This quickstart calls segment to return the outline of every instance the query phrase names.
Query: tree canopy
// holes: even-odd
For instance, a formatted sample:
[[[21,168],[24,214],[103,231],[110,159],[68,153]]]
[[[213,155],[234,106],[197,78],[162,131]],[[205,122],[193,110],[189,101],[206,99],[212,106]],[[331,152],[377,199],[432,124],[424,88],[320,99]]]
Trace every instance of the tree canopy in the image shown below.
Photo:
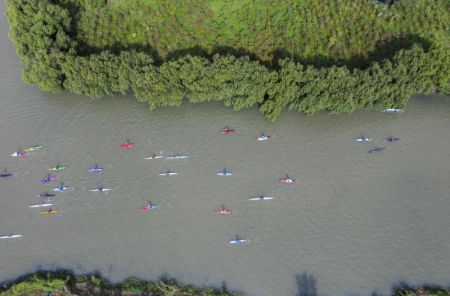
[[[441,32],[434,32],[428,46],[418,42],[407,48],[398,50],[389,58],[373,61],[365,67],[352,67],[341,65],[322,67],[300,63],[291,57],[279,59],[273,66],[245,55],[236,56],[230,53],[217,53],[213,55],[185,53],[164,60],[156,59],[152,52],[145,50],[121,48],[113,50],[93,48],[89,51],[76,39],[77,34],[74,23],[76,9],[66,4],[75,0],[50,1],[46,0],[7,0],[10,25],[10,36],[23,63],[23,79],[45,91],[56,92],[66,89],[72,92],[96,98],[121,94],[133,93],[139,101],[148,103],[151,110],[166,106],[178,106],[185,101],[196,103],[212,101],[222,101],[224,105],[237,110],[255,106],[270,120],[275,121],[286,108],[309,114],[320,111],[332,112],[349,112],[363,108],[402,108],[413,94],[437,91],[448,94],[450,90],[450,48],[447,35]],[[83,1],[85,9],[106,6],[106,1],[91,1]]]

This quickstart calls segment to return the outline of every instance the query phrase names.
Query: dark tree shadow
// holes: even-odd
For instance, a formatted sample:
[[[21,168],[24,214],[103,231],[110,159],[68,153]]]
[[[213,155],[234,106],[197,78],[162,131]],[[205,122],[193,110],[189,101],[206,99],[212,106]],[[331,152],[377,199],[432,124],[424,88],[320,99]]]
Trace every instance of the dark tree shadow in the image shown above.
[[[317,282],[315,278],[310,274],[304,272],[301,274],[297,274],[296,277],[296,282],[298,291],[296,295],[297,296],[317,296],[317,285],[316,287]]]
[[[306,65],[311,65],[315,67],[345,66],[351,69],[365,69],[375,62],[379,62],[385,60],[392,60],[399,50],[406,49],[410,49],[415,44],[419,44],[426,51],[428,51],[431,45],[429,41],[415,34],[404,34],[402,35],[394,36],[380,41],[376,44],[373,50],[364,55],[355,55],[348,59],[335,59],[319,55],[311,58],[302,58],[285,50],[286,49],[278,48],[271,52],[272,59],[271,68],[278,69],[278,61],[282,59],[289,58],[296,62]]]

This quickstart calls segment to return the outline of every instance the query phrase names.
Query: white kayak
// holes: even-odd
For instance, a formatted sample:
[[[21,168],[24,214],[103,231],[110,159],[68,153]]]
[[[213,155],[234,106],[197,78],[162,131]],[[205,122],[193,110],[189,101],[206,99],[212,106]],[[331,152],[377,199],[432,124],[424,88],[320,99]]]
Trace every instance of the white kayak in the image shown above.
[[[178,175],[179,173],[169,171],[164,173],[159,173],[160,176],[167,176]]]
[[[266,135],[263,133],[257,137],[257,141],[266,141],[270,139],[272,137],[267,135]]]
[[[172,156],[167,156],[166,159],[186,159],[189,157],[185,155],[174,155]]]
[[[250,241],[246,239],[233,239],[235,240],[230,240],[229,243],[232,244],[237,245],[245,243],[247,243]]]
[[[11,235],[6,235],[0,236],[0,239],[10,239],[19,238],[23,236],[24,235],[16,234],[9,234]]]
[[[395,108],[389,108],[381,110],[381,112],[386,113],[398,113],[403,112],[403,110]]]
[[[270,196],[266,196],[262,195],[260,196],[249,198],[250,201],[267,200],[271,200],[274,198]]]
[[[164,157],[163,155],[153,155],[151,156],[143,159],[151,160],[154,159],[160,159]]]
[[[216,174],[219,176],[230,176],[233,174],[231,173],[225,169],[224,170]]]
[[[109,191],[112,189],[106,188],[95,188],[97,189],[92,189],[89,191],[94,192],[102,192]]]
[[[51,203],[39,203],[41,204],[37,204],[29,206],[31,208],[35,208],[46,207],[54,205]]]
[[[371,142],[372,140],[372,138],[364,136],[362,133],[360,137],[355,139],[357,143],[358,142]]]

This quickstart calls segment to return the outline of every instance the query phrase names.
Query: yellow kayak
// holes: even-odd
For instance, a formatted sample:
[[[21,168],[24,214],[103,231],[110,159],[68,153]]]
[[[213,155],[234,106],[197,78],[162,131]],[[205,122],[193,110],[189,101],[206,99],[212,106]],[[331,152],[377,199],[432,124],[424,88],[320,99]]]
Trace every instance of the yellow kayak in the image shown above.
[[[39,150],[43,148],[43,146],[41,145],[37,145],[29,147],[24,150],[26,152],[34,152]]]
[[[53,210],[51,209],[47,211],[41,211],[40,214],[43,215],[50,215],[59,213],[59,210]]]

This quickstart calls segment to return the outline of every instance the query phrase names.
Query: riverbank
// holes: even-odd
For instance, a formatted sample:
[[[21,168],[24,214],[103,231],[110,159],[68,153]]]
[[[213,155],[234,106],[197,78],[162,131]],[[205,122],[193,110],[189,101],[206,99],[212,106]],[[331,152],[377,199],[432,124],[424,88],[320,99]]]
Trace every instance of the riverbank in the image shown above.
[[[16,280],[5,284],[0,290],[0,296],[51,295],[67,296],[84,295],[124,295],[129,296],[136,295],[159,296],[179,295],[188,296],[238,296],[242,294],[227,291],[223,289],[207,288],[197,288],[192,286],[179,284],[175,279],[166,279],[155,282],[151,282],[140,280],[135,278],[131,278],[117,284],[111,283],[97,274],[83,275],[77,275],[65,270],[61,270],[54,272],[47,272],[43,271],[23,276]]]
[[[197,288],[192,286],[179,284],[175,279],[166,279],[155,282],[149,282],[134,278],[127,279],[121,283],[113,284],[103,278],[99,274],[81,275],[77,275],[65,270],[61,270],[54,272],[47,272],[43,271],[23,276],[16,280],[5,284],[0,289],[0,296],[54,295],[63,296],[92,295],[98,296],[115,295],[132,296],[136,295],[157,296],[173,296],[177,295],[188,296],[244,296],[244,294],[230,292],[225,289],[205,288]],[[403,287],[399,288],[393,288],[392,296],[446,296],[450,295],[450,290],[445,288],[437,287],[422,287],[420,288]],[[318,295],[315,285],[312,290],[309,286],[304,292],[300,288],[297,295],[304,296],[311,296]]]
[[[196,103],[219,101],[235,110],[256,106],[270,120],[274,121],[287,109],[309,114],[321,111],[336,113],[367,109],[403,108],[413,94],[438,92],[449,94],[450,52],[445,24],[449,24],[448,5],[440,1],[411,1],[381,9],[370,0],[353,8],[355,1],[339,2],[342,9],[337,9],[333,0],[323,6],[301,5],[305,1],[293,1],[305,21],[311,15],[318,15],[317,21],[322,22],[322,14],[327,15],[325,24],[310,28],[276,10],[278,5],[271,2],[259,4],[266,13],[253,13],[270,25],[275,21],[281,26],[280,33],[285,31],[283,23],[292,27],[286,32],[300,32],[286,37],[287,42],[274,42],[278,47],[266,45],[261,47],[258,40],[248,41],[251,46],[242,48],[238,43],[214,36],[206,46],[200,41],[194,46],[191,41],[203,38],[194,36],[188,41],[166,31],[152,31],[152,24],[147,22],[140,9],[125,1],[62,1],[35,0],[23,1],[7,0],[11,39],[23,64],[23,79],[45,91],[58,92],[65,90],[95,98],[131,93],[140,101],[148,104],[151,110],[166,106],[178,106],[185,102]],[[176,16],[191,15],[185,11],[188,7],[166,7],[149,2],[145,8],[160,14],[165,28],[191,28],[166,11],[177,12]],[[247,17],[234,21],[246,30],[226,31],[227,25],[217,25],[217,35],[226,32],[241,40],[252,30],[244,21]],[[136,29],[137,24],[147,24],[148,28]],[[141,38],[135,31],[149,31]],[[217,2],[210,0],[211,9],[217,8]],[[365,21],[348,27],[356,19]],[[420,17],[406,17],[412,11]],[[343,9],[348,12],[345,18],[339,13]],[[374,22],[382,25],[371,31]],[[377,41],[366,48],[367,40]],[[142,44],[150,35],[152,42]],[[257,37],[265,34],[251,33]],[[298,44],[310,44],[306,48]],[[418,13],[421,9],[429,13]],[[271,31],[267,27],[262,32]],[[416,6],[408,8],[414,2]]]

